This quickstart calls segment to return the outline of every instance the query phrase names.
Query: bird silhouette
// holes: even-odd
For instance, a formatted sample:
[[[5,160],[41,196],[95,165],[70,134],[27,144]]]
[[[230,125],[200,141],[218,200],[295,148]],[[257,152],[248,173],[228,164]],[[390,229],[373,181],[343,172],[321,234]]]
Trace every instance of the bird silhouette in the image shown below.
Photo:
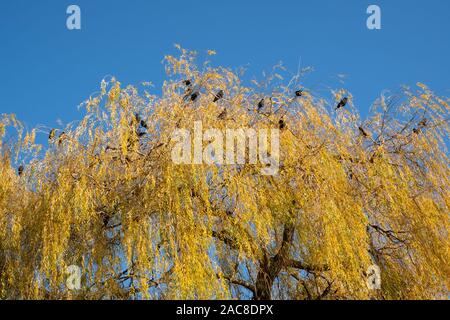
[[[22,165],[21,164],[18,168],[18,175],[21,176],[22,175],[24,170],[24,166]]]
[[[359,126],[358,129],[361,134],[365,137],[368,137],[368,133],[364,130],[365,129],[361,127],[363,126]]]
[[[264,98],[262,98],[259,102],[257,106],[258,110],[258,111],[262,109],[263,107],[264,109]]]
[[[224,91],[223,90],[219,90],[215,95],[213,102],[217,102],[218,100],[222,99],[224,95]]]
[[[192,85],[192,81],[189,79],[187,79],[183,81],[183,84],[188,87]]]
[[[281,130],[285,128],[286,124],[283,119],[280,119],[278,123],[279,125],[279,129]]]
[[[427,119],[425,118],[421,120],[418,125],[422,128],[427,126]]]
[[[270,111],[272,104],[272,97],[267,97],[269,98],[262,98],[258,103],[257,107],[257,111],[258,113],[262,113],[266,115],[270,113]],[[264,109],[266,110],[263,110]]]
[[[146,121],[143,119],[142,118],[138,113],[135,113],[135,119],[138,125],[139,126],[146,129],[148,128]]]
[[[301,97],[303,94],[303,90],[297,90],[296,92],[295,90],[295,94],[297,97]]]
[[[198,98],[199,94],[198,92],[194,92],[190,97],[191,101],[194,101]]]
[[[343,107],[345,107],[348,102],[348,98],[346,97],[344,97],[339,103],[336,108],[335,110],[337,110]]]
[[[49,134],[48,138],[49,140],[53,140],[54,136],[55,138],[56,133],[56,129],[52,129]]]
[[[58,144],[60,145],[64,139],[68,138],[67,137],[66,133],[63,131],[58,137]]]

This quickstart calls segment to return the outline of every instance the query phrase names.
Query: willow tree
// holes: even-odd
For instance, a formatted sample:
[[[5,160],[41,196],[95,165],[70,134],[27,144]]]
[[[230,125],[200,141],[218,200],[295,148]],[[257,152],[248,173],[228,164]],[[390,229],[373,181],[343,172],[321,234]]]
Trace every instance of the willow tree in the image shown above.
[[[343,90],[334,91],[331,98],[318,97],[305,88],[299,90],[297,78],[286,84],[275,71],[263,81],[244,86],[240,74],[228,69],[204,64],[198,67],[193,53],[181,49],[179,57],[166,56],[167,78],[158,97],[148,88],[124,87],[114,78],[102,81],[100,92],[87,99],[82,120],[50,132],[48,147],[39,146],[34,138],[45,130],[38,128],[27,132],[13,115],[4,115],[0,125],[0,299],[226,299],[236,298],[271,299],[430,299],[447,297],[450,285],[449,198],[449,168],[446,148],[449,110],[448,100],[439,97],[422,84],[395,97],[383,95],[374,104],[371,116],[363,121],[353,105],[351,94]],[[172,133],[181,127],[191,131],[195,121],[201,121],[204,128],[228,129],[251,128],[279,129],[280,156],[279,169],[275,175],[261,175],[262,163],[226,164],[178,164],[171,157],[175,142]],[[81,288],[73,291],[67,287],[67,266],[77,265],[82,269]],[[367,270],[374,264],[381,270],[381,289],[372,291],[367,285]]]

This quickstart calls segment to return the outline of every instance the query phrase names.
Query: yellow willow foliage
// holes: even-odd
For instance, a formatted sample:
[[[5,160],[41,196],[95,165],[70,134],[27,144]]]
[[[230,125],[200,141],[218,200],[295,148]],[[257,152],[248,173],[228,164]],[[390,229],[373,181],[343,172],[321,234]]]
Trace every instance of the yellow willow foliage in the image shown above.
[[[239,73],[205,64],[201,70],[195,65],[195,54],[180,48],[180,58],[166,56],[166,67],[169,77],[163,85],[160,97],[132,86],[124,87],[114,78],[102,81],[100,93],[85,102],[86,114],[81,121],[59,130],[44,150],[35,141],[43,130],[34,130],[22,136],[23,128],[13,116],[4,115],[0,122],[0,298],[43,299],[227,299],[235,298],[278,299],[446,299],[450,288],[449,195],[449,170],[446,146],[449,128],[449,104],[420,83],[417,90],[407,90],[398,98],[381,96],[374,105],[370,118],[362,122],[352,103],[352,96],[343,89],[331,93],[331,102],[304,89],[301,97],[295,97],[293,84],[283,85],[280,74],[269,75],[265,81],[244,87]],[[261,175],[261,163],[236,165],[176,164],[171,157],[174,130],[183,128],[193,132],[194,121],[201,121],[204,129],[277,129],[281,119],[285,125],[280,131],[280,168],[276,175]],[[82,269],[81,289],[69,291],[66,270],[72,264]],[[375,264],[381,269],[381,290],[372,290],[367,287],[367,269]],[[272,99],[268,107],[258,113],[258,101],[270,95]],[[333,107],[345,96],[349,97],[348,106],[337,110]],[[213,103],[214,94],[223,89],[223,99]],[[190,97],[196,90],[200,94],[196,100]],[[23,164],[23,172],[17,172],[18,164]],[[182,80],[192,81],[188,87]]]

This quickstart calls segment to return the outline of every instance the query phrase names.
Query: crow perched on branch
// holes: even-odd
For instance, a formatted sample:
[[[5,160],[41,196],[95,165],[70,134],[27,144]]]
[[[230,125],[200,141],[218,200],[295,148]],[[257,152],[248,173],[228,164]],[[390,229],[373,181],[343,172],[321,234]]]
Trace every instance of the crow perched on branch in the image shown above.
[[[418,124],[418,128],[413,128],[413,133],[418,134],[422,131],[421,130],[427,126],[427,119],[425,118],[421,120]]]
[[[272,103],[272,97],[268,97],[270,98],[263,98],[258,102],[257,109],[258,113],[259,112],[263,111],[261,110],[267,107]],[[270,104],[268,104],[269,102]]]
[[[220,90],[215,94],[213,102],[216,102],[223,98],[224,94],[224,91],[222,90]]]
[[[286,126],[286,124],[283,119],[280,119],[278,123],[279,125],[279,129],[281,130],[285,128]]]
[[[198,92],[194,92],[190,97],[191,101],[194,101],[198,98],[199,94]]]
[[[339,108],[345,107],[348,102],[348,98],[346,97],[344,97],[338,104],[336,108],[334,109],[336,110],[341,109]]]
[[[147,134],[146,130],[148,129],[148,126],[146,121],[142,119],[142,117],[137,113],[135,113],[135,120],[137,123],[135,130],[137,136],[140,137],[141,137]]]
[[[24,170],[24,166],[22,165],[21,164],[18,168],[18,175],[21,176],[22,175]]]
[[[63,131],[58,137],[58,144],[60,145],[64,139],[68,138],[67,137],[66,133]]]
[[[262,109],[264,106],[264,98],[262,98],[259,102],[257,107],[258,109],[258,111]]]
[[[56,134],[56,129],[52,129],[49,134],[48,138],[49,140],[53,140]]]
[[[186,87],[184,94],[184,95],[183,99],[185,100],[189,98],[192,98],[191,93],[193,96],[193,92],[192,81],[193,80],[187,79],[183,81],[183,83]]]
[[[136,121],[140,127],[147,129],[148,127],[148,126],[145,120],[143,120],[141,116],[137,113],[135,113],[135,117]]]
[[[303,90],[299,90],[295,91],[296,98],[297,97],[301,97],[303,94]]]
[[[425,118],[421,120],[418,125],[419,125],[420,128],[426,127],[427,125],[427,119]]]
[[[368,137],[369,136],[367,132],[366,132],[362,126],[359,126],[358,129],[361,134],[365,137]]]

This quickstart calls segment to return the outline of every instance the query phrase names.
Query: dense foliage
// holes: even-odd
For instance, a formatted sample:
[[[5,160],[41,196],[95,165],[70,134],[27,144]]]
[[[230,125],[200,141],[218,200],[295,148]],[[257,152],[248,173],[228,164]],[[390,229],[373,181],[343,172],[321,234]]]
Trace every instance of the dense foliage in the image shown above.
[[[351,95],[344,90],[333,91],[333,99],[324,99],[298,86],[298,77],[286,84],[275,71],[262,82],[244,85],[239,72],[207,64],[197,67],[192,53],[181,49],[180,57],[165,57],[168,78],[157,97],[148,86],[140,90],[131,86],[124,87],[114,78],[103,81],[100,92],[85,101],[85,117],[80,121],[50,132],[48,148],[38,145],[34,139],[43,129],[26,131],[13,115],[3,115],[0,125],[0,299],[184,299],[188,298],[323,299],[424,299],[447,298],[450,285],[449,165],[446,147],[449,129],[449,103],[423,85],[395,96],[382,95],[374,104],[371,116],[363,121],[356,110]],[[261,175],[260,164],[218,165],[176,164],[171,160],[172,134],[177,128],[192,129],[194,121],[202,121],[204,128],[280,128],[280,168],[276,175]],[[68,290],[66,286],[66,267],[77,264],[82,270],[81,290]],[[369,290],[366,270],[373,264],[380,266],[382,282],[381,290]],[[257,104],[265,97],[269,101],[261,111]]]

